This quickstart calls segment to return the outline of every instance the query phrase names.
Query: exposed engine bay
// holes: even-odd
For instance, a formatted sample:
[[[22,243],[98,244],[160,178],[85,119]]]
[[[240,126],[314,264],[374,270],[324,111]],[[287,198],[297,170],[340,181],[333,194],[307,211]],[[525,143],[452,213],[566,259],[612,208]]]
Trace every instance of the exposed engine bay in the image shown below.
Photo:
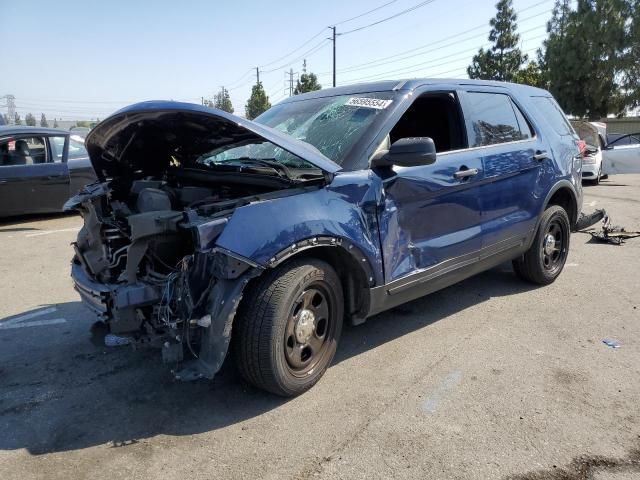
[[[68,206],[77,209],[83,217],[84,223],[74,247],[76,253],[72,263],[72,273],[76,288],[86,305],[92,309],[106,325],[111,334],[126,337],[135,347],[144,346],[161,347],[164,361],[177,367],[188,355],[190,362],[175,374],[181,379],[212,378],[221,364],[229,341],[231,324],[244,285],[261,271],[260,267],[214,247],[215,241],[235,209],[253,202],[302,192],[315,186],[276,188],[253,181],[248,185],[240,182],[211,183],[207,186],[201,172],[179,171],[159,179],[149,177],[136,180],[124,186],[111,181],[89,185],[69,202]]]
[[[92,329],[138,347],[145,345],[161,347],[163,360],[174,367],[176,377],[183,379],[213,378],[225,358],[230,339],[232,322],[245,285],[267,268],[216,245],[236,210],[248,205],[316,190],[324,185],[337,167],[314,147],[258,124],[201,106],[164,104],[146,102],[117,112],[94,128],[87,137],[86,146],[99,182],[86,186],[64,206],[79,211],[85,222],[75,243],[71,274],[76,288],[86,306],[96,313],[103,327]]]

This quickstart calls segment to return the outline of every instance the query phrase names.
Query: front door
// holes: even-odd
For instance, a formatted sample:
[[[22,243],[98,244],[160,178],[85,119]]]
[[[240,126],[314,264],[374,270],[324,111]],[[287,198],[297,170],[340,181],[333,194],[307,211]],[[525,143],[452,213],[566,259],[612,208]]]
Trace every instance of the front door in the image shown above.
[[[466,137],[456,92],[426,93],[417,98],[390,132],[388,142],[392,143],[400,138],[415,137],[429,137],[433,139],[438,153],[435,164],[411,167],[395,167],[390,171],[379,173],[383,178],[383,197],[379,215],[382,249],[384,260],[385,284],[395,284],[399,290],[445,274],[474,263],[481,247],[481,217],[480,190],[484,174],[481,158],[477,153],[466,149]]]
[[[0,139],[0,216],[4,216],[55,211],[60,211],[68,196],[69,188],[69,178],[67,166],[61,159],[53,158],[49,149],[46,137],[24,135]]]

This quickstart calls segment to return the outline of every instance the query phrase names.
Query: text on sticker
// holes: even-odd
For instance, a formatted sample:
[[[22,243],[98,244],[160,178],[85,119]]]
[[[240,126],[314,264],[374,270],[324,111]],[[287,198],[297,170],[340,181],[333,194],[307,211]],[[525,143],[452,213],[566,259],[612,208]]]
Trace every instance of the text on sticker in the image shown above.
[[[347,101],[345,105],[352,106],[363,107],[377,109],[384,109],[388,107],[392,102],[392,100],[387,100],[371,98],[359,97],[352,97]]]

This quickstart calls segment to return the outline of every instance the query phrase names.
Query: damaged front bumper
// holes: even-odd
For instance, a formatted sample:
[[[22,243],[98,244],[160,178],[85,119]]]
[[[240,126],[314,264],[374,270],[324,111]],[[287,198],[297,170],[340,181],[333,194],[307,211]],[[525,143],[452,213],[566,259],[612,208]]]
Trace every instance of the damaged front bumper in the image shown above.
[[[110,323],[111,331],[115,333],[125,333],[131,331],[125,319],[135,316],[135,309],[145,306],[153,305],[161,300],[161,293],[159,288],[141,283],[129,284],[106,284],[93,281],[85,272],[81,264],[75,260],[72,262],[71,275],[75,289],[79,294],[83,303],[101,319],[116,320]],[[134,322],[134,329],[138,326],[139,322]]]

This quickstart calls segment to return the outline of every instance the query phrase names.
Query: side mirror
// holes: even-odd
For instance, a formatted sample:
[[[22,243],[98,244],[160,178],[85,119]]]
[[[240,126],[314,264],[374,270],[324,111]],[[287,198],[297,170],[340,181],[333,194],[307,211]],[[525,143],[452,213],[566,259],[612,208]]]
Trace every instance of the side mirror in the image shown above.
[[[371,159],[371,168],[390,167],[394,165],[406,167],[426,165],[433,164],[436,160],[436,149],[433,140],[429,137],[411,137],[407,138],[402,138],[393,143],[388,151],[381,152]]]

